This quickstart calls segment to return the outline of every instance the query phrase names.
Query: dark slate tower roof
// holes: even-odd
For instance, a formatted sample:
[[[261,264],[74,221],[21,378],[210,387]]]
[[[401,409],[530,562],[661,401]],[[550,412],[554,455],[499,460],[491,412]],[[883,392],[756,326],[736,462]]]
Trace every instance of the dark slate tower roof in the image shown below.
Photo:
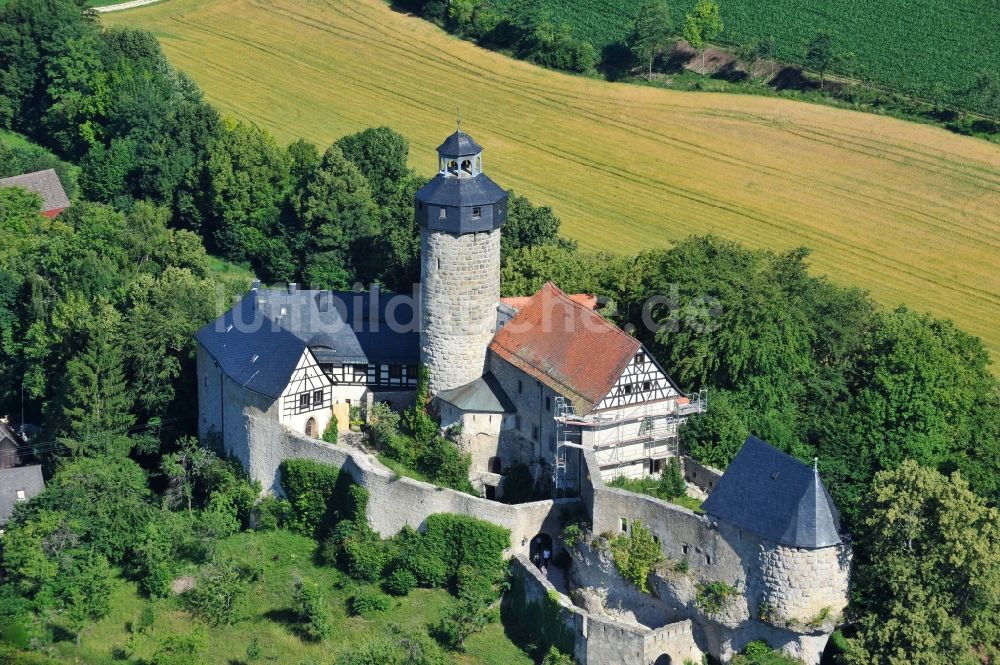
[[[460,130],[458,130],[448,137],[437,149],[439,154],[446,157],[455,157],[472,156],[482,152],[483,148],[470,136]]]
[[[438,174],[415,193],[415,214],[417,222],[422,228],[432,231],[441,231],[457,235],[497,230],[506,220],[507,193],[482,171],[482,147],[467,134],[459,130],[448,137],[438,148]]]
[[[809,549],[828,547],[841,543],[838,512],[817,471],[759,439],[750,435],[702,507],[710,515],[767,539],[786,546]]]

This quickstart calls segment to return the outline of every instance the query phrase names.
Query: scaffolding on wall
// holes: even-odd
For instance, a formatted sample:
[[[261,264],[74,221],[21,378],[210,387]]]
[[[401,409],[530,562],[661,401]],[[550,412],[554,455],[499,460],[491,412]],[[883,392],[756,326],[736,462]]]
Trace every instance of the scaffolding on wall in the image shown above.
[[[566,449],[572,447],[582,447],[569,439],[568,434],[579,426],[596,427],[599,431],[614,428],[614,434],[610,441],[595,442],[595,451],[605,453],[601,462],[602,471],[610,469],[612,478],[622,475],[624,467],[652,459],[663,459],[680,455],[679,426],[687,416],[707,411],[708,399],[707,390],[703,389],[689,396],[687,403],[679,404],[675,402],[672,410],[665,412],[656,412],[656,404],[648,402],[631,409],[620,409],[611,417],[598,415],[576,416],[572,403],[562,397],[557,397],[555,414],[557,443],[556,463],[554,470],[554,486],[556,493],[573,485],[566,475]],[[639,422],[637,437],[626,438],[624,424]],[[625,454],[629,446],[640,443],[643,447],[643,456],[638,458]],[[646,469],[644,475],[652,472]],[[665,447],[665,452],[658,450]]]

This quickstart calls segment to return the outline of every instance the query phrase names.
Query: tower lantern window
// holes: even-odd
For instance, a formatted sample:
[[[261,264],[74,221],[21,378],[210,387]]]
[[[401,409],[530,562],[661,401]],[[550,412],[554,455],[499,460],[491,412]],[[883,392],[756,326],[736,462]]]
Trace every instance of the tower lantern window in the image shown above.
[[[472,174],[472,161],[467,159],[462,161],[461,166],[462,171],[468,174]]]
[[[456,160],[451,160],[448,165],[448,171],[453,174],[457,175],[458,169],[458,164]]]

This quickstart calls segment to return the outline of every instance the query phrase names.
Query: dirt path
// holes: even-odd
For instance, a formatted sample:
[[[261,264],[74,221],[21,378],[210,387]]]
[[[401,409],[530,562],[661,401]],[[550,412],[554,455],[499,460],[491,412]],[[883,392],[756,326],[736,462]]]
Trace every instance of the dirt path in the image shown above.
[[[130,1],[117,4],[99,7],[95,7],[94,10],[99,13],[105,13],[129,9],[151,4],[161,0],[130,0]]]

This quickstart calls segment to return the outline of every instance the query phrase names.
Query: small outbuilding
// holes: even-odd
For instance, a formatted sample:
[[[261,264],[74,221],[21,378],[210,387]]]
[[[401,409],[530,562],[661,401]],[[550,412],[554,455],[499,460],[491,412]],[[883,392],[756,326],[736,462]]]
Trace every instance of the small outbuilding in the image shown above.
[[[44,487],[41,465],[31,465],[18,467],[0,469],[0,532],[5,527],[18,503],[27,501],[41,493]]]
[[[54,169],[44,170],[0,179],[0,188],[11,187],[19,187],[39,195],[43,201],[40,212],[46,217],[53,218],[70,206],[70,202]]]

